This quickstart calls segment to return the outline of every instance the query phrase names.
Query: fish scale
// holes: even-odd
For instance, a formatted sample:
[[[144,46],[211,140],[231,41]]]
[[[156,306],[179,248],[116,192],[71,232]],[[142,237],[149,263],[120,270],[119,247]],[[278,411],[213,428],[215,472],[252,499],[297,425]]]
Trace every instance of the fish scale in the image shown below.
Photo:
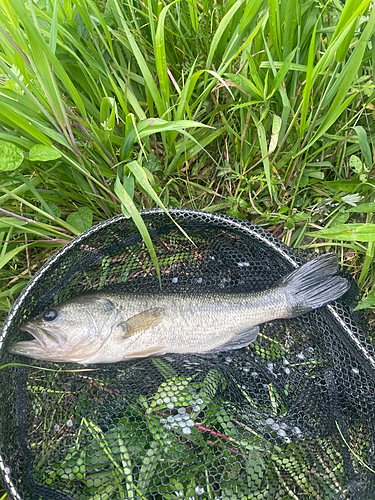
[[[350,286],[345,278],[337,276],[338,260],[336,255],[331,253],[317,257],[286,276],[270,289],[254,293],[148,293],[134,293],[120,294],[101,292],[84,294],[58,305],[23,325],[22,329],[30,333],[35,340],[15,343],[8,347],[10,352],[44,360],[76,362],[81,364],[112,363],[142,357],[161,355],[167,353],[207,353],[241,348],[256,340],[259,332],[258,325],[276,319],[293,317],[325,305],[341,296]]]

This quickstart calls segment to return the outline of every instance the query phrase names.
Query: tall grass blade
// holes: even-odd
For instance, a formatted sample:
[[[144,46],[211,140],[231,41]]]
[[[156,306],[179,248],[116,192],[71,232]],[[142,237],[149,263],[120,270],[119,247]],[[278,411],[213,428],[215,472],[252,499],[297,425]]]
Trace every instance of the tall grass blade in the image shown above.
[[[191,243],[195,244],[194,243],[189,236],[179,224],[173,219],[152,187],[144,170],[136,161],[126,164],[126,165],[132,172],[140,185],[146,192],[155,202],[170,218]]]
[[[51,24],[50,37],[49,46],[51,50],[52,53],[55,54],[57,41],[58,21],[58,3],[56,0],[54,7],[52,20]]]
[[[358,284],[360,284],[364,281],[367,276],[370,269],[370,267],[373,262],[375,255],[375,241],[372,241],[368,243],[365,257],[362,268],[361,273],[358,279]]]
[[[300,122],[299,131],[300,138],[303,138],[307,127],[307,117],[310,99],[310,95],[313,83],[313,73],[315,50],[315,41],[317,25],[316,23],[309,46],[308,60],[307,64],[306,79],[304,88],[303,93],[303,97]]]
[[[29,244],[23,244],[25,245],[20,245],[18,246],[14,249],[8,252],[4,255],[0,257],[0,269],[1,269],[13,258],[20,252],[22,251],[29,246],[31,245]]]
[[[362,15],[369,5],[371,0],[346,0],[344,7],[332,38],[332,42],[345,27],[351,24],[350,29],[341,44],[336,53],[336,62],[344,62],[348,52],[349,46],[351,44],[353,36],[356,26],[356,20]]]
[[[276,52],[279,60],[282,60],[281,46],[282,47],[280,23],[280,2],[277,0],[268,0],[269,12],[269,23],[270,35],[272,42],[273,48]]]
[[[155,53],[156,65],[159,82],[159,86],[162,97],[164,101],[164,106],[166,110],[169,108],[169,81],[167,69],[165,46],[165,34],[164,30],[165,18],[167,13],[171,6],[179,0],[175,0],[175,1],[165,6],[161,12],[158,21],[157,28],[155,36]],[[168,112],[165,117],[168,119]]]
[[[239,28],[239,32],[243,31],[246,27],[252,23],[255,17],[261,6],[261,5],[265,3],[264,0],[254,0],[246,2],[246,5]]]
[[[198,9],[197,5],[196,0],[187,0],[189,9],[191,25],[194,31],[197,32],[198,28]]]
[[[332,125],[338,118],[355,96],[355,92],[343,102],[351,86],[357,75],[367,44],[370,39],[375,28],[375,9],[373,9],[367,24],[356,46],[344,68],[341,74],[342,82],[333,101],[322,122],[313,137],[303,150],[299,151],[302,153],[313,145]]]
[[[212,69],[211,67],[213,58],[216,50],[220,41],[232,20],[233,17],[237,11],[243,4],[244,0],[237,0],[234,4],[224,16],[219,25],[216,31],[211,43],[209,52],[207,57],[206,68],[208,70]]]
[[[256,129],[257,127],[259,141],[262,155],[262,158],[267,184],[271,199],[273,199],[273,191],[271,181],[270,168],[270,164],[268,154],[266,135],[265,129],[263,125],[260,121],[256,121]]]
[[[296,36],[297,31],[298,19],[300,4],[299,0],[287,0],[285,16],[284,42],[283,58],[285,60],[287,56],[291,53],[294,48],[294,40]]]
[[[117,176],[115,185],[114,190],[121,202],[124,206],[126,210],[130,214],[140,233],[148,249],[154,266],[159,280],[160,288],[161,286],[161,278],[159,265],[155,250],[153,244],[146,226],[140,214],[136,208],[132,200],[125,189],[121,183],[120,179]]]
[[[136,59],[148,90],[150,93],[156,106],[156,108],[160,117],[164,116],[167,110],[160,94],[154,81],[145,59],[134,37],[133,33],[131,33],[123,16],[117,0],[111,0],[116,9],[114,13],[119,20],[123,31],[124,31],[125,37],[120,35],[117,33],[112,31],[118,40],[125,44],[125,46],[129,45],[133,52],[134,56]]]
[[[55,112],[62,121],[64,117],[63,106],[61,98],[56,92],[55,83],[51,71],[52,66],[56,74],[61,80],[66,87],[75,104],[84,118],[86,114],[85,108],[77,90],[58,59],[52,52],[38,29],[32,22],[22,1],[20,0],[13,0],[13,5],[17,12],[27,35],[30,44],[31,54],[33,58],[32,63],[35,66],[41,85],[44,86],[51,100],[51,105],[55,108]]]
[[[368,171],[371,171],[372,167],[372,156],[370,147],[368,142],[367,135],[365,129],[361,126],[354,126],[353,128],[357,134],[359,142],[360,147],[365,160],[365,161]]]

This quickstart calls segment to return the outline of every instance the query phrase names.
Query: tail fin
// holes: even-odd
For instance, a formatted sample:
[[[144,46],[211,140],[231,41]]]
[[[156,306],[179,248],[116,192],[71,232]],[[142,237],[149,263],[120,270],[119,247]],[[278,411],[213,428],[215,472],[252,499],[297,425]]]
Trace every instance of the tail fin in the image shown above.
[[[336,254],[328,253],[320,256],[306,263],[279,281],[278,285],[284,288],[287,297],[289,313],[287,317],[293,317],[310,311],[325,305],[330,302],[337,299],[341,296],[349,289],[350,285],[347,279],[335,275],[338,269],[338,259]]]

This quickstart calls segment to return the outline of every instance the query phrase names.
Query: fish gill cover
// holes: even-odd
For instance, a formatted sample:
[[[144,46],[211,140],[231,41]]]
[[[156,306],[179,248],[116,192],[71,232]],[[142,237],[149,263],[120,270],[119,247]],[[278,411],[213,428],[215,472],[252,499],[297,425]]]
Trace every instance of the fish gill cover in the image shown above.
[[[11,498],[30,500],[201,499],[243,500],[306,499],[375,499],[374,439],[375,435],[375,351],[364,315],[352,311],[357,288],[348,275],[352,288],[340,299],[327,306],[292,319],[275,320],[262,325],[255,341],[243,349],[211,354],[171,354],[110,364],[86,366],[29,359],[8,353],[10,343],[31,339],[20,327],[25,321],[75,296],[88,291],[167,293],[211,292],[218,293],[258,292],[269,288],[312,256],[295,253],[259,227],[233,218],[189,210],[171,209],[171,213],[193,240],[195,247],[160,210],[149,210],[142,213],[155,247],[161,271],[162,289],[147,250],[133,222],[120,216],[95,226],[58,252],[39,272],[22,293],[3,326],[1,339],[0,402],[0,471]]]

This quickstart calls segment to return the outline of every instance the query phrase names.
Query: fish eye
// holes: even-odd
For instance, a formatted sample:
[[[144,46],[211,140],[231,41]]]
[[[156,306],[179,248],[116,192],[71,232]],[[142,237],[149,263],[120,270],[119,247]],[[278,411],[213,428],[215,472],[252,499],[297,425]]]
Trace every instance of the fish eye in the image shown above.
[[[43,315],[43,319],[46,321],[52,321],[56,319],[58,315],[58,312],[54,309],[48,309]]]

